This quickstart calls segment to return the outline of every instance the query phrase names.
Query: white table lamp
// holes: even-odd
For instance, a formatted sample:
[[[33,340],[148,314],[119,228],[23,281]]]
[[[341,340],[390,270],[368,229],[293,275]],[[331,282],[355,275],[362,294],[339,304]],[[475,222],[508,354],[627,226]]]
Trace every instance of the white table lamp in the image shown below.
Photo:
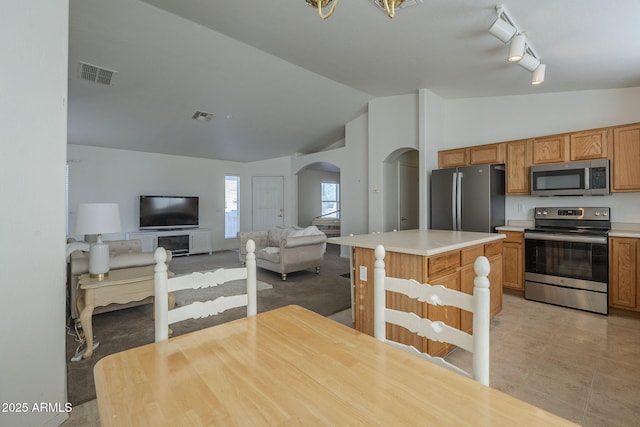
[[[101,280],[108,276],[109,268],[109,249],[108,245],[102,241],[102,234],[119,232],[121,229],[118,203],[85,203],[78,206],[76,222],[76,234],[97,235],[97,241],[90,246],[89,265],[89,272],[92,278],[97,278]]]

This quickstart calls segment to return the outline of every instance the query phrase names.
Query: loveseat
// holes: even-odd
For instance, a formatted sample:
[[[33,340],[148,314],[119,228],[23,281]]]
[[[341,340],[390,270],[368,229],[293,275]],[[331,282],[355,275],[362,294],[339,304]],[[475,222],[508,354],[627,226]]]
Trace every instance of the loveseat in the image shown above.
[[[257,266],[281,274],[282,280],[286,280],[287,273],[299,271],[310,268],[315,268],[315,273],[319,273],[326,248],[326,235],[314,226],[303,228],[295,226],[289,227],[276,227],[263,231],[239,232],[238,236],[240,243],[239,255],[241,263],[245,263],[246,255],[246,243],[250,238],[255,242],[256,248],[255,253]]]
[[[155,265],[154,255],[153,252],[142,252],[142,244],[141,240],[117,240],[115,241],[104,241],[109,245],[110,261],[110,270],[117,270],[117,269]],[[79,319],[79,314],[77,306],[77,300],[82,294],[83,290],[79,289],[79,276],[89,272],[89,253],[83,251],[77,250],[72,252],[69,258],[67,277],[70,316],[74,319]],[[93,314],[97,314],[140,305],[153,302],[151,297],[140,301],[136,301],[125,304],[111,304],[107,306],[96,307]],[[171,258],[171,254],[168,250],[168,256],[167,265]],[[69,238],[68,243],[72,243],[76,241]]]

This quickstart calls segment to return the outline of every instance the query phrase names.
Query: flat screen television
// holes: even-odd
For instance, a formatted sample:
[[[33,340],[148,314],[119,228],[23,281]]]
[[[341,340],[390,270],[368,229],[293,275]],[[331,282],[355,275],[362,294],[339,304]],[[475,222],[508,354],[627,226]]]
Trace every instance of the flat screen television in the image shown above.
[[[197,228],[199,225],[199,198],[196,196],[156,196],[140,195],[140,217],[139,228],[142,230],[151,230]]]

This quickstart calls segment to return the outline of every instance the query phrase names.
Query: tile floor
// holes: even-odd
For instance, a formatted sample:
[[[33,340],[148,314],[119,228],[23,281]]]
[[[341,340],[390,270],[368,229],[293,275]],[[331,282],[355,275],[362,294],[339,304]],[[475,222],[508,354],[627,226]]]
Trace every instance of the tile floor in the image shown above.
[[[521,297],[504,294],[503,310],[491,323],[491,386],[584,426],[640,426],[640,319],[614,315],[604,316],[525,300]],[[65,426],[98,426],[97,404],[94,400],[74,408]],[[462,350],[455,350],[446,358],[469,369],[471,361],[470,354]],[[329,317],[352,327],[350,310]]]

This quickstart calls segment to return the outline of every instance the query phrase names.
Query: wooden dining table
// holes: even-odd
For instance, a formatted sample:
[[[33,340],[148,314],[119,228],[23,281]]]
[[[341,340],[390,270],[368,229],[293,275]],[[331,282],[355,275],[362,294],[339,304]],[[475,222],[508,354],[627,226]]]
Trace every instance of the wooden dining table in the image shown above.
[[[250,426],[273,425],[450,426],[458,425],[491,426],[533,425],[540,426],[561,426],[574,424],[548,412],[377,340],[372,337],[298,306],[288,306],[107,356],[95,364],[94,373],[101,426],[220,425]]]

